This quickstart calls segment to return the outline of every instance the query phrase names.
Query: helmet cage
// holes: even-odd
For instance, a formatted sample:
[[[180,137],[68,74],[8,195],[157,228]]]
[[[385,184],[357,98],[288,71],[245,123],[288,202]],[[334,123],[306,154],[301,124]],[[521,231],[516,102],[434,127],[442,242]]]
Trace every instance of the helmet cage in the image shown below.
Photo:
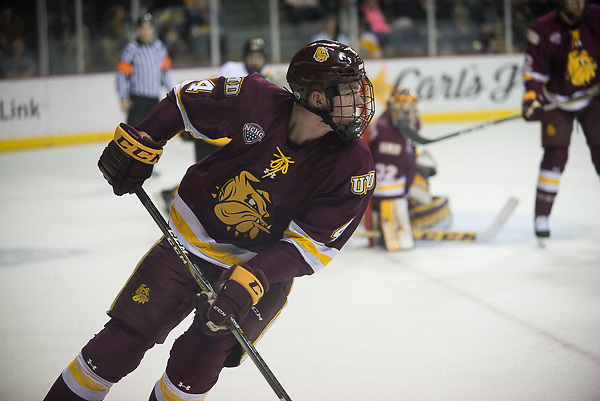
[[[310,111],[322,117],[325,122],[345,140],[352,140],[362,136],[374,114],[374,98],[372,84],[366,76],[364,69],[364,62],[353,49],[346,45],[331,40],[321,40],[311,43],[296,53],[291,62],[286,77],[297,102]],[[314,84],[320,85],[324,89],[329,105],[329,111],[319,110],[308,106],[306,99],[309,89]],[[354,101],[350,104],[342,103],[342,99],[335,100],[342,95],[352,94]],[[349,123],[349,117],[354,117]]]
[[[374,114],[374,93],[372,84],[365,75],[361,80],[339,84],[333,91],[331,86],[325,91],[329,104],[329,111],[324,118],[324,122],[331,126],[333,130],[337,132],[340,137],[345,140],[351,140],[359,138],[363,135]],[[352,99],[348,104],[343,101],[345,97]],[[353,84],[358,81],[358,85]]]

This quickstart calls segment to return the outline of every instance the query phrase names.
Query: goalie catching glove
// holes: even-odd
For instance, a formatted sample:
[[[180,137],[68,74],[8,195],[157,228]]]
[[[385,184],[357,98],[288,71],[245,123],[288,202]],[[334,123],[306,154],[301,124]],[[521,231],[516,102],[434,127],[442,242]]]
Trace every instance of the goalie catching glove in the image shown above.
[[[132,193],[132,188],[134,184],[142,184],[145,180],[151,176],[154,164],[157,162],[162,154],[162,148],[167,141],[156,142],[147,133],[138,131],[133,127],[122,122],[116,129],[114,138],[107,146],[104,150],[98,162],[98,166],[105,178],[113,188],[114,193],[119,196],[128,193]]]
[[[211,295],[204,292],[200,294],[198,300],[197,313],[206,313],[208,320],[207,325],[210,330],[214,332],[228,328],[224,325],[231,316],[237,320],[242,321],[250,310],[250,308],[258,303],[264,294],[269,289],[269,285],[264,273],[260,270],[254,270],[247,266],[242,266],[236,265],[223,272],[221,276],[215,285],[215,289],[219,289],[216,298],[213,299]]]

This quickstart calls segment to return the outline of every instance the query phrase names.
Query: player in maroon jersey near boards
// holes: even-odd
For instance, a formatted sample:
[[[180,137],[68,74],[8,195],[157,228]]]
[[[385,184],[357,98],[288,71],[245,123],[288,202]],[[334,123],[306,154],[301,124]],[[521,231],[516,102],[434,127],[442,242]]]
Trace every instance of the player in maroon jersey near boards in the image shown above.
[[[360,138],[374,114],[373,87],[365,74],[363,61],[353,49],[340,43],[325,40],[311,43],[298,51],[290,63],[286,77],[293,93],[270,83],[257,73],[244,77],[225,77],[179,84],[135,128],[122,123],[97,164],[117,195],[130,194],[133,183],[141,183],[149,177],[166,141],[184,129],[199,138],[232,138],[227,145],[189,168],[182,181],[170,212],[169,225],[196,263],[218,291],[217,297],[209,303],[205,294],[200,294],[197,283],[164,238],[158,241],[143,258],[109,310],[110,321],[88,343],[58,378],[46,397],[47,401],[102,400],[111,386],[137,367],[146,351],[156,343],[162,343],[169,332],[196,308],[193,324],[173,345],[165,372],[151,392],[150,400],[202,400],[214,385],[223,367],[238,366],[243,350],[224,325],[229,316],[234,316],[250,340],[255,341],[273,321],[285,304],[294,278],[312,274],[327,265],[347,241],[359,223],[375,186],[374,164],[367,146]]]
[[[600,176],[600,100],[598,96],[567,103],[554,110],[543,112],[543,104],[563,102],[581,96],[586,92],[600,87],[600,6],[592,4],[587,5],[585,0],[559,0],[559,8],[537,19],[530,27],[527,34],[528,43],[525,56],[524,75],[525,93],[523,99],[523,117],[529,121],[541,121],[543,156],[540,166],[535,207],[535,232],[541,243],[550,236],[549,217],[559,187],[559,183],[568,158],[568,151],[574,120],[579,122],[585,135],[596,171]]]

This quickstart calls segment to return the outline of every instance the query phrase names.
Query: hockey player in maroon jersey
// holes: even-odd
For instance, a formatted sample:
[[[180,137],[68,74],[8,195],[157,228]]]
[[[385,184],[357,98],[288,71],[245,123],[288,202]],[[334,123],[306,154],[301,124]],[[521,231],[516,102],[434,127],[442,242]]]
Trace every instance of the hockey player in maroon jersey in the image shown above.
[[[541,244],[550,236],[549,216],[559,187],[559,182],[567,161],[569,144],[574,120],[579,122],[585,135],[596,171],[600,176],[600,100],[597,96],[567,103],[554,110],[543,112],[544,104],[562,102],[579,97],[587,91],[600,87],[600,6],[591,4],[587,6],[585,0],[559,0],[559,8],[537,19],[530,27],[527,34],[528,43],[525,56],[524,73],[525,92],[522,105],[524,118],[529,121],[541,121],[543,156],[540,166],[535,207],[535,232]]]
[[[170,227],[218,292],[214,300],[199,292],[197,283],[164,238],[158,241],[143,258],[109,310],[110,319],[103,329],[91,339],[58,378],[46,397],[46,401],[99,400],[104,398],[112,385],[136,368],[149,348],[164,341],[168,333],[196,308],[193,324],[173,345],[165,372],[151,392],[150,400],[202,400],[215,384],[223,367],[238,366],[242,356],[241,346],[223,324],[233,315],[250,340],[255,341],[273,321],[285,304],[294,278],[312,274],[327,265],[347,241],[359,223],[375,186],[374,164],[366,144],[358,139],[364,132],[374,113],[372,86],[365,74],[363,62],[357,53],[346,45],[331,41],[316,41],[299,50],[290,62],[287,77],[292,93],[270,83],[257,73],[241,78],[224,77],[178,84],[136,128],[121,123],[97,164],[117,195],[131,193],[133,184],[143,182],[149,177],[166,141],[184,129],[199,138],[231,137],[230,143],[189,168],[183,179],[170,212]]]
[[[412,232],[412,228],[429,228],[446,224],[451,219],[447,197],[432,197],[429,192],[428,178],[436,173],[436,163],[427,152],[418,152],[412,141],[407,138],[406,130],[418,132],[421,124],[418,109],[418,100],[415,92],[399,85],[393,91],[388,100],[386,111],[368,128],[369,146],[376,166],[377,184],[372,199],[375,225],[382,234],[384,244],[387,250],[391,251],[412,249],[415,245]]]

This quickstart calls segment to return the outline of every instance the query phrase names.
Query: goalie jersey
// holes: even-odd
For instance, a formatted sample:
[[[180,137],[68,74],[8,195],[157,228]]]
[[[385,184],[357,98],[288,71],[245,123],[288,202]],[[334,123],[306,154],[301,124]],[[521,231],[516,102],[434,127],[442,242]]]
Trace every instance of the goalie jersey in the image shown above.
[[[169,225],[188,251],[199,257],[223,268],[243,263],[264,271],[271,283],[315,272],[329,263],[349,238],[359,223],[375,186],[374,164],[367,146],[362,140],[342,141],[334,131],[300,148],[288,140],[288,127],[294,101],[291,93],[271,83],[256,73],[246,77],[234,78],[219,78],[187,82],[175,86],[138,127],[158,140],[169,139],[181,130],[189,131],[198,139],[231,138],[228,144],[189,168],[182,180],[176,197],[171,208]]]
[[[376,168],[378,181],[373,197],[375,201],[382,199],[389,199],[406,197],[415,175],[415,150],[413,145],[392,124],[389,111],[385,111],[375,123],[369,127],[370,133],[370,144],[369,146],[376,164]]]

